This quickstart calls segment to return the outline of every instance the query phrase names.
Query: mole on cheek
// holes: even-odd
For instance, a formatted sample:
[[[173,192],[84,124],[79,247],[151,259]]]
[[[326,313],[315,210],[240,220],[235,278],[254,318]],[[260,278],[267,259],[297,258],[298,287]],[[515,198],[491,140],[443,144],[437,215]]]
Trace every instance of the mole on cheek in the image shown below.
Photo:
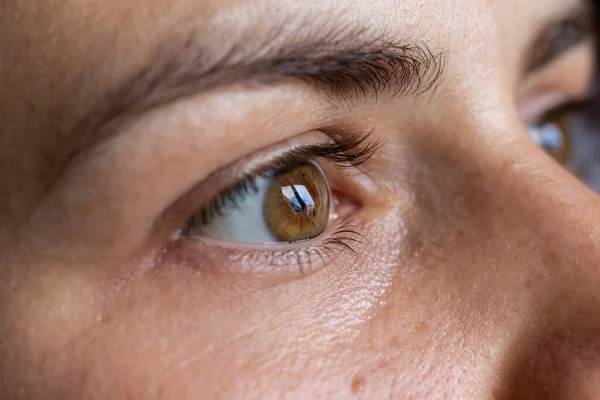
[[[365,378],[363,378],[360,374],[356,374],[353,378],[351,384],[351,390],[353,394],[356,394],[365,386],[366,382]]]

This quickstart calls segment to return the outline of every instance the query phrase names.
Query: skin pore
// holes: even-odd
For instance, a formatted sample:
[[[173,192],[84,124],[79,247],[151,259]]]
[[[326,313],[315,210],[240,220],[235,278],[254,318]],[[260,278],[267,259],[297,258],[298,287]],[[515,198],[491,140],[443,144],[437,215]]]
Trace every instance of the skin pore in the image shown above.
[[[592,24],[581,23],[579,36],[559,43],[551,37],[568,21],[587,21],[594,11],[581,0],[482,0],[372,1],[212,0],[42,1],[0,0],[0,393],[5,399],[387,398],[593,398],[600,393],[600,247],[600,203],[594,193],[529,139],[527,127],[553,108],[589,97],[595,60]],[[206,237],[207,226],[189,230],[189,220],[254,171],[266,172],[297,147],[296,161],[317,162],[330,187],[332,214],[322,235],[293,243],[264,243],[254,223],[216,212],[211,223],[244,230],[245,243],[227,239],[224,229]]]

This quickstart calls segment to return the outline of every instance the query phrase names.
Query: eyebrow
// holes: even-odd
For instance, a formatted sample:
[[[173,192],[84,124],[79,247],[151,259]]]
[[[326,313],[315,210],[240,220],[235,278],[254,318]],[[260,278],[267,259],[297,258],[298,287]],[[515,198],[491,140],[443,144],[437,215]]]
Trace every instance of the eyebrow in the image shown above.
[[[551,21],[540,30],[530,46],[531,51],[528,52],[525,61],[525,72],[529,74],[541,69],[548,65],[565,53],[593,36],[596,30],[594,12],[595,10],[592,1],[586,0],[582,0],[567,16],[560,19]]]
[[[304,37],[270,41],[266,39],[264,47],[245,52],[241,43],[232,44],[226,54],[216,57],[209,56],[210,50],[193,34],[178,44],[165,43],[148,63],[103,96],[91,110],[75,124],[70,144],[62,170],[77,156],[114,134],[120,125],[146,112],[182,99],[234,85],[272,85],[288,81],[299,81],[338,100],[350,102],[357,98],[376,98],[381,93],[388,93],[393,96],[420,95],[434,91],[445,75],[446,51],[434,52],[425,44],[383,33],[376,37],[359,28],[345,27],[336,32],[324,29],[312,38]]]

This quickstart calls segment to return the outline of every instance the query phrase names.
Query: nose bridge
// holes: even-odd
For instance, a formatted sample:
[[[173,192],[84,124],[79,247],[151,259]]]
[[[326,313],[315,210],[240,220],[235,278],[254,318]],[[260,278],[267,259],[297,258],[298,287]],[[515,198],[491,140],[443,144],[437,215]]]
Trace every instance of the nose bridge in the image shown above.
[[[466,168],[463,190],[471,203],[469,216],[474,219],[475,234],[490,258],[496,259],[489,264],[500,267],[489,280],[499,289],[512,294],[512,304],[527,310],[524,323],[546,328],[536,329],[534,335],[540,335],[540,346],[544,346],[547,331],[560,332],[548,351],[563,351],[565,342],[573,340],[576,346],[583,346],[588,354],[600,354],[600,316],[600,212],[600,197],[561,166],[530,140],[521,122],[516,119],[508,122],[495,132],[488,129],[486,136],[471,134],[474,146],[471,153],[462,157],[470,166]],[[536,347],[532,351],[536,357],[543,351]],[[572,332],[574,336],[569,338],[563,332]]]
[[[491,208],[496,210],[499,216],[508,215],[507,234],[515,236],[507,240],[506,246],[518,256],[507,267],[521,271],[511,278],[515,287],[526,293],[523,297],[528,300],[518,304],[529,310],[507,356],[511,364],[505,368],[504,385],[496,398],[594,398],[598,396],[600,355],[600,250],[599,242],[600,212],[599,197],[528,140],[522,128],[516,128],[521,135],[510,145],[496,149],[485,165],[484,175],[487,182],[495,181],[498,186],[487,199]],[[515,278],[523,278],[525,282],[521,285]]]
[[[490,118],[477,120],[461,126],[447,127],[445,134],[436,136],[435,142],[417,136],[412,144],[418,154],[410,163],[420,167],[410,179],[414,184],[411,191],[416,191],[414,213],[410,215],[408,253],[417,254],[417,263],[457,280],[458,271],[462,271],[461,279],[468,276],[475,285],[486,273],[486,283],[492,286],[519,285],[526,289],[533,285],[550,298],[555,290],[569,290],[576,287],[590,293],[600,286],[600,204],[599,197],[553,160],[531,141],[518,117],[502,117],[497,113]],[[438,269],[441,259],[448,265],[460,265],[461,269]]]
[[[600,197],[548,156],[528,139],[522,128],[517,128],[520,134],[512,145],[498,148],[496,157],[491,160],[489,179],[497,180],[500,199],[505,200],[501,206],[517,216],[521,224],[533,233],[552,254],[548,259],[557,263],[578,264],[581,268],[587,267],[591,279],[600,263]]]

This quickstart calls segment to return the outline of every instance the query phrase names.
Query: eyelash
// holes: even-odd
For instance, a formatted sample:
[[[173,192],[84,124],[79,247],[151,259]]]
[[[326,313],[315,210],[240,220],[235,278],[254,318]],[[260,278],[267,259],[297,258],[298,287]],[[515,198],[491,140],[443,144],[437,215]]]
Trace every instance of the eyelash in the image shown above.
[[[254,194],[257,190],[255,181],[260,177],[269,176],[284,168],[313,161],[320,158],[338,170],[348,173],[366,163],[383,144],[380,140],[372,141],[370,133],[360,136],[334,137],[332,143],[304,145],[294,148],[281,156],[243,176],[233,185],[219,193],[188,220],[179,231],[179,238],[203,240],[202,236],[198,234],[203,226],[211,222],[213,218],[222,214],[223,207],[230,205],[234,206],[246,196]],[[286,252],[272,251],[267,256],[271,258],[278,256],[294,260],[301,274],[305,274],[307,267],[312,268],[311,256],[315,255],[324,263],[326,257],[330,259],[335,249],[356,253],[353,245],[359,244],[362,240],[362,236],[356,229],[355,224],[350,215],[339,223],[338,227],[330,233],[330,237],[324,240],[320,244]],[[280,261],[272,264],[281,264]]]

